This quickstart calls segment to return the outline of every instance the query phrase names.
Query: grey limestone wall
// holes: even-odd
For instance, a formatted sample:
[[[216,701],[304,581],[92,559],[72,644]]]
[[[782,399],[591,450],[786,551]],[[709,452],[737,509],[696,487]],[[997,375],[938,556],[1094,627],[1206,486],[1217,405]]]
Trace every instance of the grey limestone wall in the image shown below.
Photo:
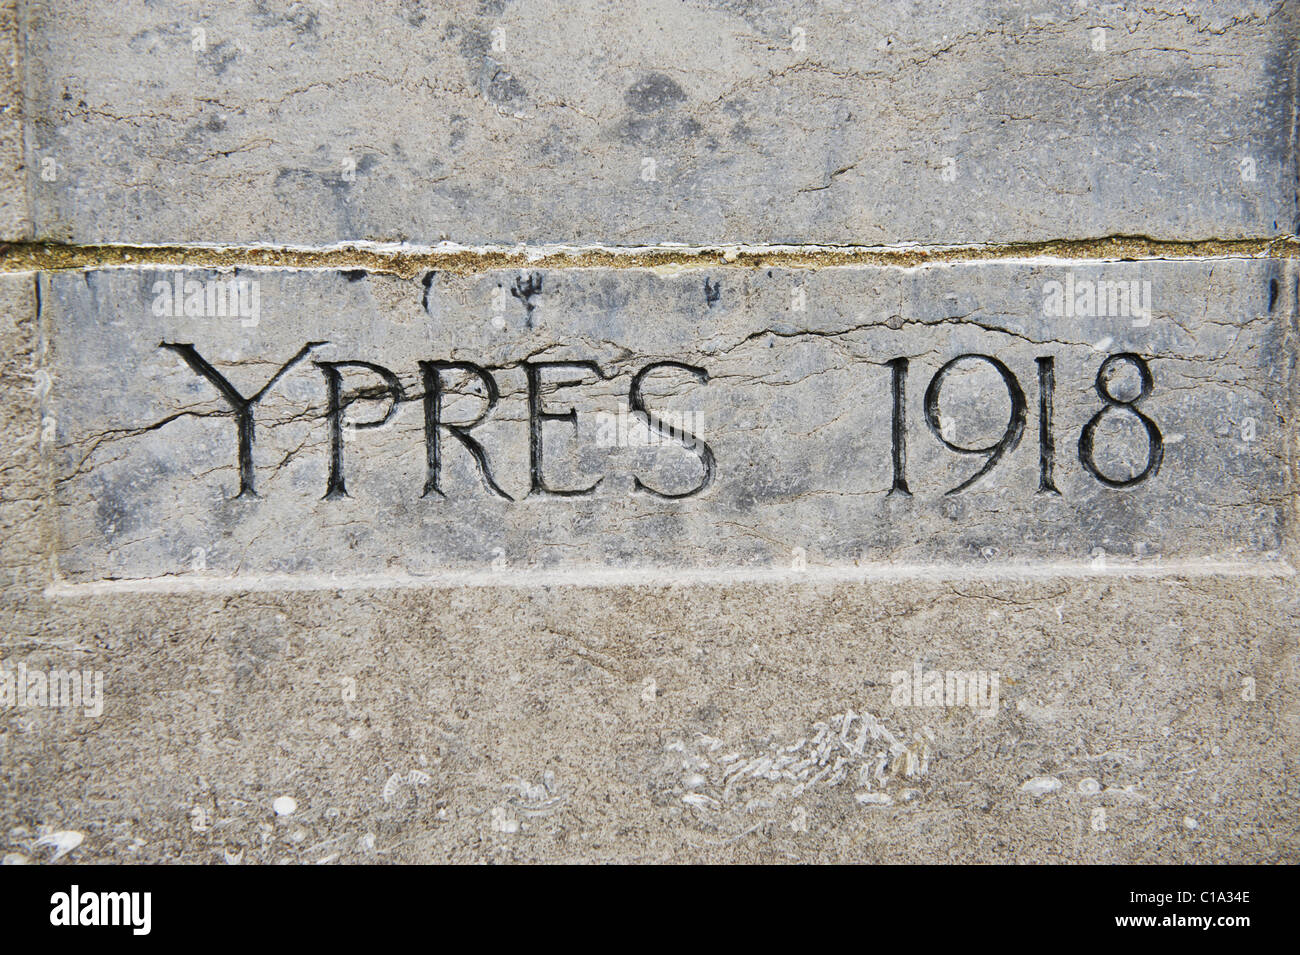
[[[1176,5],[649,2],[135,2],[29,0],[0,4],[0,437],[0,839],[5,862],[391,863],[439,861],[1294,862],[1300,659],[1296,646],[1297,7],[1292,2]]]

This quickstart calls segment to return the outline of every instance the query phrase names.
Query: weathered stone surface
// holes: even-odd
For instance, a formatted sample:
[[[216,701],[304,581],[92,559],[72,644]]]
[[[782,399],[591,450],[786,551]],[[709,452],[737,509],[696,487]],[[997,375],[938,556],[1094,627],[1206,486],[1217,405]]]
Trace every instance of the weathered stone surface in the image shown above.
[[[4,473],[3,667],[76,668],[104,674],[103,712],[10,706],[0,721],[0,818],[7,856],[46,861],[40,835],[56,829],[85,837],[64,862],[863,861],[1290,862],[1300,858],[1292,817],[1298,721],[1295,586],[1285,572],[1140,576],[1099,567],[1028,580],[983,566],[937,577],[914,570],[886,579],[828,585],[814,574],[760,583],[588,587],[516,585],[506,572],[500,586],[156,593],[41,590],[62,544],[40,464],[40,365],[62,362],[57,288],[99,289],[105,330],[118,315],[152,322],[145,302],[121,314],[107,294],[115,280],[142,280],[125,273],[43,277],[44,347],[36,330],[32,277],[4,278],[6,325],[5,446],[23,450]],[[969,707],[893,706],[893,674],[914,669],[997,672],[1001,683],[996,712],[986,717]],[[1260,263],[1214,264],[1216,289],[1237,289],[1243,309],[1258,292]],[[408,285],[368,275],[340,286],[407,302]],[[272,275],[261,275],[268,309],[253,334],[273,329]],[[53,375],[47,400],[58,402],[71,383]],[[1191,277],[1203,266],[1183,264],[1159,269]],[[544,302],[533,313],[539,330],[550,327]],[[295,812],[277,816],[274,803],[292,798]],[[910,331],[942,338],[946,325]],[[817,322],[816,294],[804,322]]]
[[[426,574],[440,570],[852,566],[860,563],[1265,560],[1281,556],[1287,508],[1286,426],[1292,377],[1278,263],[1222,262],[989,265],[917,269],[602,271],[428,275],[424,281],[358,273],[116,270],[51,276],[42,283],[51,387],[45,406],[60,519],[59,572],[70,582],[183,574]],[[242,479],[235,407],[194,364],[201,360],[246,399],[298,355],[252,410],[251,470]],[[439,371],[442,423],[467,424],[487,466],[447,426],[428,427],[430,379],[419,361],[475,362],[483,371]],[[244,316],[216,317],[204,292],[227,289],[242,287]],[[1065,293],[1081,313],[1099,287],[1093,314],[1051,315]],[[339,375],[338,465],[329,375]],[[676,434],[650,429],[632,390],[638,375],[641,406]],[[1133,291],[1133,314],[1118,314],[1114,290]],[[893,399],[902,357],[908,362],[898,411]],[[500,396],[489,412],[486,375]],[[428,464],[435,433],[440,467]]]
[[[41,588],[48,582],[50,569],[45,559],[51,542],[43,537],[50,524],[42,519],[50,495],[42,460],[40,407],[48,392],[47,379],[39,377],[38,335],[35,303],[37,282],[34,275],[0,276],[0,340],[3,344],[0,375],[3,391],[3,411],[0,415],[0,437],[7,454],[0,484],[0,577],[0,604],[7,606],[20,601],[25,592]]]
[[[28,166],[37,236],[74,241],[326,243],[347,240],[643,244],[661,242],[979,242],[1137,234],[1182,238],[1272,235],[1295,231],[1295,10],[1290,4],[1211,2],[1176,8],[957,2],[775,5],[669,0],[614,6],[541,0],[502,2],[324,4],[267,2],[207,6],[140,0],[46,0],[27,4]]]
[[[102,678],[101,706],[0,705],[0,854],[6,862],[851,861],[1300,862],[1295,801],[1300,718],[1294,464],[1295,263],[1215,252],[1189,262],[1008,259],[919,269],[832,267],[812,248],[799,268],[463,270],[409,281],[367,272],[102,268],[80,270],[0,276],[0,676],[74,670]],[[1186,239],[1295,232],[1295,10],[1288,4],[1148,9],[947,5],[538,4],[350,5],[270,0],[218,6],[30,0],[17,37],[11,4],[0,3],[0,153],[15,151],[24,114],[26,159],[0,162],[0,235],[64,240],[319,243],[348,239],[527,243],[999,241],[1130,232]],[[925,388],[945,361],[973,351],[1002,360],[1025,394],[1024,434],[992,472],[953,496],[983,458],[949,451],[925,422]],[[1154,379],[1139,407],[1161,429],[1161,470],[1130,488],[1105,487],[1079,462],[1079,435],[1104,404],[1092,384],[1108,354],[1141,354]],[[488,364],[503,393],[480,435],[509,503],[485,489],[464,447],[444,433],[446,500],[427,496],[420,359]],[[716,457],[716,480],[700,494],[672,501],[632,492],[632,477],[684,490],[702,473],[693,450],[600,445],[598,427],[649,360],[707,367],[709,382],[660,371],[645,379],[650,409],[689,412]],[[406,397],[390,427],[343,433],[348,498],[324,501],[330,451],[321,362],[354,359],[394,369]],[[544,394],[546,410],[578,409],[578,425],[545,423],[545,475],[558,488],[604,479],[591,498],[530,498],[524,360],[596,360],[608,378]],[[247,396],[307,342],[327,338],[258,405],[252,477],[261,497],[237,499],[236,426],[217,393],[164,341],[189,342]],[[1001,434],[1009,393],[984,362],[945,379],[938,412],[968,448]],[[257,316],[158,316],[156,281],[256,280]],[[1044,315],[1048,282],[1150,281],[1152,315]],[[1103,417],[1094,445],[1102,474],[1121,477],[1143,467],[1145,428],[1124,410]],[[893,471],[891,357],[906,359],[907,498],[889,494]],[[1039,492],[1039,365],[1052,356],[1056,496]],[[981,699],[926,701],[932,673],[982,686]],[[349,421],[383,415],[384,401],[350,403]],[[484,402],[466,395],[445,408],[472,419]],[[344,366],[344,388],[383,380]],[[4,91],[25,70],[26,103]]]
[[[23,75],[19,42],[17,0],[8,0],[0,4],[0,171],[0,231],[0,240],[29,239],[31,228],[23,184],[25,179],[22,98]]]
[[[38,604],[37,621],[7,643],[6,666],[78,666],[105,671],[105,708],[99,720],[69,710],[9,709],[0,723],[0,814],[8,851],[45,861],[52,850],[32,847],[40,826],[85,833],[85,843],[65,861],[318,862],[502,861],[1296,862],[1297,680],[1295,591],[1292,580],[1169,576],[1157,580],[1061,578],[1037,582],[911,579],[827,587],[793,582],[743,586],[506,588],[116,596]],[[1001,706],[991,719],[963,707],[891,707],[890,674],[920,662],[930,669],[1001,670]],[[916,759],[910,773],[883,738],[853,755],[864,712],[876,717]],[[820,726],[853,711],[846,745]],[[271,804],[286,795],[298,811],[277,817]],[[1041,778],[1061,784],[1037,794],[1024,785]],[[761,758],[795,760],[760,772]]]

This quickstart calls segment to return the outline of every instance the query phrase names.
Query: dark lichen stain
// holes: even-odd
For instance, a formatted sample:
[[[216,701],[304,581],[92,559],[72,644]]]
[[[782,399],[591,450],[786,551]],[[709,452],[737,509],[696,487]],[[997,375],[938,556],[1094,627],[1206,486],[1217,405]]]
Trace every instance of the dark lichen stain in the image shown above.
[[[225,73],[229,66],[237,60],[240,54],[238,49],[230,40],[224,40],[209,47],[198,55],[197,59],[205,67],[219,76]]]
[[[710,309],[720,298],[721,291],[720,286],[720,280],[712,283],[707,275],[704,279],[705,302]]]
[[[285,10],[271,10],[267,0],[258,0],[254,5],[254,19],[262,26],[277,26],[284,23],[290,26],[300,35],[314,35],[318,33],[319,16],[305,4],[296,0],[288,5]]]
[[[458,49],[461,56],[470,64],[473,71],[473,82],[490,102],[499,105],[515,104],[527,97],[526,91],[520,82],[492,56],[492,39],[489,31],[478,24],[469,25],[451,24],[445,32],[444,38],[450,40],[459,35]]]
[[[685,101],[686,95],[679,85],[668,76],[657,73],[648,73],[639,78],[625,92],[624,99],[629,108],[644,114],[657,112]]]
[[[526,98],[526,92],[523,87],[514,76],[500,69],[493,69],[487,73],[487,81],[483,89],[484,93],[488,100],[499,105],[511,104]]]
[[[450,117],[449,124],[449,148],[454,151],[465,141],[466,135],[466,117],[459,114],[455,114]]]
[[[526,279],[522,276],[517,277],[510,291],[512,296],[518,299],[524,304],[526,311],[526,327],[533,328],[533,313],[536,307],[533,298],[542,291],[544,276],[538,272],[534,272],[527,275]]]
[[[425,274],[422,280],[423,291],[422,302],[422,306],[425,311],[428,312],[430,291],[435,277],[437,273],[433,270]]]

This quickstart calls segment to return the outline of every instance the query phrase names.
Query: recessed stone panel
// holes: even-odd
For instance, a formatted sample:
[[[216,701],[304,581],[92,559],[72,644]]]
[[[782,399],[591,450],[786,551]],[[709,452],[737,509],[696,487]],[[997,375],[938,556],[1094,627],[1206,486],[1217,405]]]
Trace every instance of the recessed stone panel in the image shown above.
[[[431,274],[411,280],[367,272],[115,269],[41,278],[49,388],[43,417],[59,517],[58,569],[69,582],[195,574],[432,574],[447,570],[838,568],[875,564],[1268,561],[1280,555],[1286,531],[1288,361],[1277,264],[1246,260],[1207,262],[981,264],[924,268],[589,270]]]

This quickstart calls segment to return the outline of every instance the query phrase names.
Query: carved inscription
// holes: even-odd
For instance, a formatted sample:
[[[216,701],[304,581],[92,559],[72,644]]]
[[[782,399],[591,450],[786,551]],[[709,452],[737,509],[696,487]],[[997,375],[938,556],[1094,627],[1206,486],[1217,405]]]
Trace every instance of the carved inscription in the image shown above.
[[[426,273],[411,279],[365,272],[240,271],[258,310],[209,310],[199,292],[233,280],[218,270],[110,270],[42,276],[42,320],[48,340],[41,443],[53,475],[59,575],[72,582],[190,574],[423,574],[495,568],[714,568],[1200,560],[1282,560],[1292,499],[1288,418],[1293,391],[1282,280],[1270,263],[1230,260],[1208,263],[997,264],[910,270],[883,268],[491,271],[477,274]],[[194,308],[153,308],[157,285],[195,287]],[[1138,290],[1139,310],[1110,307],[1113,288]],[[1076,305],[1057,309],[1056,285]]]
[[[923,419],[934,438],[955,455],[984,457],[980,468],[944,493],[959,494],[990,473],[1021,441],[1027,423],[1027,401],[1020,380],[1003,361],[991,355],[974,353],[952,357],[932,376],[924,394]],[[1107,356],[1097,371],[1095,388],[1104,405],[1084,426],[1077,440],[1079,463],[1096,480],[1110,488],[1128,488],[1156,475],[1163,459],[1163,437],[1157,424],[1137,407],[1155,386],[1148,358],[1129,352]],[[491,369],[468,361],[420,360],[427,472],[421,496],[445,496],[441,486],[444,432],[460,443],[473,460],[487,492],[513,502],[494,477],[486,450],[470,432],[489,418],[500,400],[500,389]],[[314,361],[325,377],[331,451],[325,500],[347,497],[344,458],[344,417],[349,404],[364,398],[382,398],[387,406],[381,418],[351,423],[358,430],[383,427],[393,418],[402,402],[410,400],[395,372],[372,361]],[[939,406],[944,381],[956,367],[981,362],[997,372],[1011,405],[1003,433],[988,446],[968,447],[950,440]],[[578,372],[603,380],[610,378],[594,360],[521,362],[527,379],[529,496],[579,497],[593,493],[604,478],[584,487],[555,488],[544,477],[545,425],[549,422],[577,425],[577,410],[548,410],[542,396],[547,385],[553,390],[579,387],[583,378],[546,379],[551,372]],[[162,342],[160,347],[175,351],[227,401],[236,420],[239,496],[257,497],[253,482],[256,405],[279,378],[324,342],[307,342],[254,396],[246,398],[189,343]],[[687,373],[704,385],[710,380],[706,368],[672,360],[648,363],[633,375],[628,394],[630,412],[655,434],[677,441],[697,455],[702,469],[698,484],[678,493],[661,491],[634,475],[634,490],[669,500],[702,494],[713,482],[718,463],[711,446],[696,434],[669,427],[646,404],[642,385],[648,375],[669,369]],[[1143,468],[1131,476],[1109,476],[1100,469],[1094,454],[1095,433],[1106,413],[1131,413],[1145,428],[1147,446]],[[907,479],[907,422],[905,388],[911,361],[902,356],[883,363],[892,370],[892,425],[889,433],[893,473],[889,494],[911,495]],[[1054,483],[1055,439],[1052,411],[1055,360],[1051,355],[1037,358],[1039,466],[1038,493],[1061,494]],[[473,420],[458,422],[443,420],[444,375],[450,371],[469,376],[485,389],[485,404]],[[1123,363],[1139,375],[1139,393],[1127,399],[1113,394],[1110,374]],[[346,389],[344,369],[358,369],[381,379],[381,387]]]

